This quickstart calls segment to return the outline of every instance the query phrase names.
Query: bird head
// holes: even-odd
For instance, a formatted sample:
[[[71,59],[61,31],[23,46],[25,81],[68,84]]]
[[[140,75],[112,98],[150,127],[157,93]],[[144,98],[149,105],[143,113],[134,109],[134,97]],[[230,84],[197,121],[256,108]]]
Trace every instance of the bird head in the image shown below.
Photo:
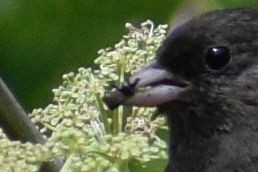
[[[136,74],[130,77],[121,88],[107,95],[104,100],[110,108],[114,108],[121,104],[128,105],[151,107],[155,106],[166,113],[170,116],[185,113],[194,117],[210,121],[214,120],[219,123],[224,121],[231,114],[238,114],[245,113],[243,108],[248,108],[252,105],[258,104],[257,94],[258,74],[258,32],[256,31],[258,27],[258,14],[256,10],[244,9],[236,9],[232,10],[221,10],[207,13],[193,19],[179,26],[171,32],[158,50],[154,61]],[[215,127],[221,127],[218,123]]]
[[[192,168],[199,172],[203,167],[203,163],[208,163],[207,159],[218,152],[216,149],[220,149],[217,143],[230,138],[235,141],[229,141],[223,144],[228,145],[228,153],[233,156],[241,158],[244,157],[239,152],[235,155],[232,154],[230,143],[239,146],[239,151],[243,146],[241,140],[246,140],[249,134],[242,134],[246,131],[257,131],[258,127],[258,116],[256,115],[258,107],[258,11],[250,9],[230,9],[210,12],[194,18],[172,30],[156,53],[156,58],[153,62],[137,73],[129,77],[122,87],[106,95],[103,99],[111,109],[115,108],[120,105],[125,105],[151,107],[157,107],[167,114],[170,128],[172,132],[170,143],[170,153],[173,160],[170,169],[181,169],[178,171],[192,171]],[[257,143],[258,137],[253,137],[254,142]],[[198,155],[198,161],[195,160]],[[234,134],[238,136],[236,139]]]

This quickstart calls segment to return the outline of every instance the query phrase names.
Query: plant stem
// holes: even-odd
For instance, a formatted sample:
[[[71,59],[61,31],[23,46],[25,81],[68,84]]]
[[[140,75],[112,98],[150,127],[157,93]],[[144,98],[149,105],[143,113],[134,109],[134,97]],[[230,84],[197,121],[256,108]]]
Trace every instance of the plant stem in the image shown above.
[[[128,166],[128,161],[121,161],[119,164],[119,171],[124,172],[130,172],[130,170]]]
[[[123,108],[121,105],[118,109],[118,132],[121,132],[122,130],[122,124],[123,112]]]
[[[99,95],[95,95],[95,97],[96,103],[101,113],[101,117],[100,117],[102,120],[104,124],[106,132],[109,133],[111,132],[111,127],[108,121],[108,114],[107,110],[105,110],[103,106],[103,102],[100,97]]]
[[[41,134],[30,120],[28,116],[22,107],[8,88],[2,79],[0,77],[0,126],[11,140],[20,140],[21,142],[25,142],[38,143],[42,144],[46,141]],[[61,160],[60,160],[56,158],[53,162],[46,162],[42,165],[41,170],[42,171],[56,172],[60,169],[62,164]]]
[[[121,106],[114,112],[113,117],[113,122],[112,120],[113,128],[113,133],[116,134],[122,131],[122,127],[123,111],[123,106]],[[121,65],[119,79],[119,84],[123,83],[124,81],[125,65],[122,63]]]
[[[61,170],[59,171],[62,172],[72,172],[71,166],[72,168],[73,165],[73,161],[72,161],[75,156],[76,158],[76,154],[74,153],[72,154],[71,154],[65,162]]]

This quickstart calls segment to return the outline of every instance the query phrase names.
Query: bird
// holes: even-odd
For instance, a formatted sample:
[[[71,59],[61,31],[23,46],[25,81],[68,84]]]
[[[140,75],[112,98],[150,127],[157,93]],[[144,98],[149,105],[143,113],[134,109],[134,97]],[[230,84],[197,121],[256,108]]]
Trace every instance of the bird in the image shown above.
[[[226,9],[211,11],[193,18],[178,26],[169,33],[164,41],[157,51],[155,60],[136,73],[128,78],[124,85],[104,97],[104,101],[112,110],[120,105],[147,107],[155,107],[166,114],[169,128],[168,150],[169,160],[164,172],[256,172],[258,168],[258,13],[256,9],[239,8],[237,9]]]

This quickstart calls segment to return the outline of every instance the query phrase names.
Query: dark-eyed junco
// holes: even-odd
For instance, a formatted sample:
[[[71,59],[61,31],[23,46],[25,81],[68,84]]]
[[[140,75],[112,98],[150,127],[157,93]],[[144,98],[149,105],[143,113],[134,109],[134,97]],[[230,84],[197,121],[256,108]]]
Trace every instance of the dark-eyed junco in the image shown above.
[[[197,17],[179,26],[171,32],[157,52],[156,60],[148,66],[129,78],[125,85],[103,98],[110,108],[114,108],[121,104],[139,106],[156,106],[167,114],[168,122],[170,129],[169,152],[169,163],[165,172],[256,172],[258,168],[258,11],[251,9],[231,9],[210,12]]]

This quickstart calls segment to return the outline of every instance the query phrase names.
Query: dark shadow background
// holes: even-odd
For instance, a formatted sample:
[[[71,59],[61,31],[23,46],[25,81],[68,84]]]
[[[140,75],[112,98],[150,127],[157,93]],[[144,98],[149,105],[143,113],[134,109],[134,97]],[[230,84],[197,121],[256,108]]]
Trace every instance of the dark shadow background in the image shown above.
[[[149,18],[157,24],[169,23],[172,17],[184,2],[183,0],[139,0],[135,1],[129,0],[115,0],[111,1],[103,0],[21,0],[0,0],[0,75],[5,81],[28,112],[35,108],[42,107],[50,103],[52,98],[52,94],[51,89],[60,86],[62,74],[77,70],[80,66],[88,67],[93,65],[93,61],[97,56],[97,50],[113,45],[121,39],[122,35],[126,33],[124,26],[127,21],[137,25]],[[258,7],[258,1],[254,0],[215,0],[205,1],[197,0],[191,2],[203,4],[216,3],[219,8],[238,7]]]

